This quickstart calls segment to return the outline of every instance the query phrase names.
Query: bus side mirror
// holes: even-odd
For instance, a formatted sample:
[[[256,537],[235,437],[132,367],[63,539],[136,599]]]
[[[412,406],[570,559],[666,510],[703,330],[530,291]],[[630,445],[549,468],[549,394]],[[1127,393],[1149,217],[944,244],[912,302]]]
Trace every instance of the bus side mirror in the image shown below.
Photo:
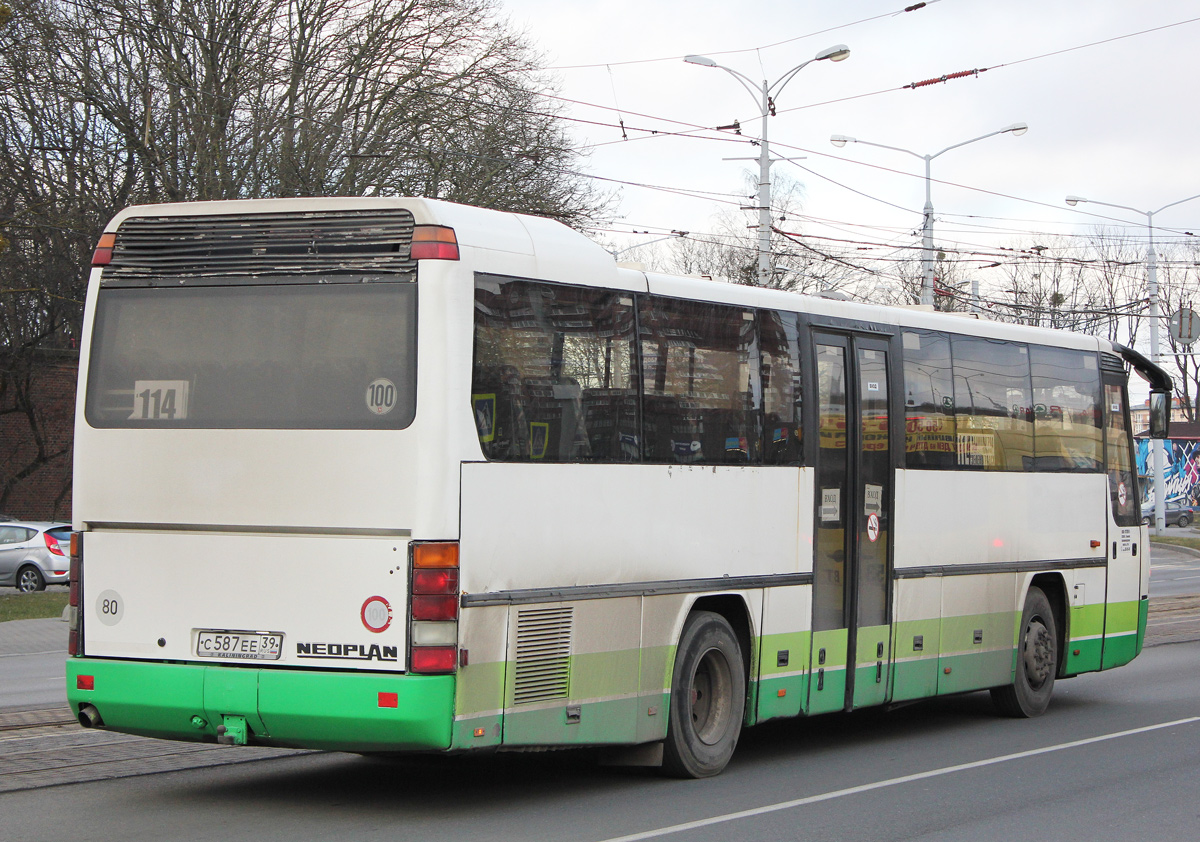
[[[1149,397],[1149,437],[1155,439],[1164,439],[1168,437],[1170,416],[1170,392],[1152,391]]]

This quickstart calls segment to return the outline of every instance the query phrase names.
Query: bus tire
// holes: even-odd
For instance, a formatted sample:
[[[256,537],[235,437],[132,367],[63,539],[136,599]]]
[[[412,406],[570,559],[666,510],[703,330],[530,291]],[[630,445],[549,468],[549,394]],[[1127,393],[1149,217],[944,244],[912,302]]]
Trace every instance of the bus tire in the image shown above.
[[[736,746],[744,717],[746,698],[745,666],[741,647],[731,626],[722,615],[706,611],[691,613],[686,621],[680,638],[673,670],[667,735],[664,746],[663,771],[675,777],[698,778],[716,775],[727,765]]]
[[[1022,614],[1014,680],[1013,684],[991,689],[993,700],[1000,712],[1011,717],[1026,718],[1042,715],[1047,708],[1052,694],[1059,661],[1057,629],[1053,611],[1049,600],[1039,587],[1031,587],[1028,592]]]

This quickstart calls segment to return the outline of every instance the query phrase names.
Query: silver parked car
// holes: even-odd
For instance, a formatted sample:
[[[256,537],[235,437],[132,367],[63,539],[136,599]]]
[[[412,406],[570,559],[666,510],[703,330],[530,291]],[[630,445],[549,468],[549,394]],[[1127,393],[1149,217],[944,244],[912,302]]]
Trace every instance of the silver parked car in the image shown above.
[[[47,583],[67,583],[69,573],[70,525],[61,523],[6,521],[0,523],[0,586],[16,587],[21,592],[43,591]]]

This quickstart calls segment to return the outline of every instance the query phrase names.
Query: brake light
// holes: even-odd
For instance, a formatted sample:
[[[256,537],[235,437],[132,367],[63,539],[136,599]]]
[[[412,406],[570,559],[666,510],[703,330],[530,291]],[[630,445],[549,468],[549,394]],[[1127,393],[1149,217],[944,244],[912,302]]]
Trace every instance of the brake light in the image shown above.
[[[52,554],[60,556],[65,556],[66,554],[57,538],[49,532],[45,532],[43,535],[47,548]]]
[[[92,267],[107,266],[111,262],[113,250],[115,244],[115,233],[103,233],[100,238],[92,258]]]
[[[457,663],[457,622],[459,599],[459,545],[455,542],[421,542],[412,545],[409,637],[410,651],[410,670],[415,673],[449,673],[455,670]]]
[[[69,616],[68,653],[73,656],[83,654],[82,628],[80,606],[82,602],[82,582],[83,542],[82,533],[72,531],[69,544],[70,553],[69,576]]]
[[[446,673],[454,671],[457,660],[457,652],[455,646],[446,646],[442,647],[413,647],[411,661],[411,670],[415,673]]]
[[[442,621],[455,620],[457,616],[458,596],[455,594],[443,596],[416,595],[412,596],[412,619],[416,621]]]
[[[441,594],[456,593],[458,586],[458,569],[420,569],[413,571],[413,580],[412,593],[417,594]]]
[[[445,226],[429,225],[418,225],[414,227],[410,254],[413,259],[459,260],[459,250],[454,229]]]

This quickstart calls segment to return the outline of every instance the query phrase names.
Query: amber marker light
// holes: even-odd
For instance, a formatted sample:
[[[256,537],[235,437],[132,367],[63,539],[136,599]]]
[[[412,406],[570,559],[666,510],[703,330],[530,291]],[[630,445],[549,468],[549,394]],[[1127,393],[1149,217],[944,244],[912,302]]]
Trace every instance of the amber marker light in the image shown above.
[[[92,258],[92,266],[94,267],[110,265],[112,257],[113,249],[115,245],[115,233],[104,233],[100,237]]]
[[[410,253],[413,260],[429,259],[442,260],[459,260],[459,250],[454,229],[445,226],[429,225],[419,225],[414,227]]]
[[[459,564],[459,544],[451,542],[426,542],[415,544],[413,550],[413,568],[435,569],[440,568],[457,568]]]

